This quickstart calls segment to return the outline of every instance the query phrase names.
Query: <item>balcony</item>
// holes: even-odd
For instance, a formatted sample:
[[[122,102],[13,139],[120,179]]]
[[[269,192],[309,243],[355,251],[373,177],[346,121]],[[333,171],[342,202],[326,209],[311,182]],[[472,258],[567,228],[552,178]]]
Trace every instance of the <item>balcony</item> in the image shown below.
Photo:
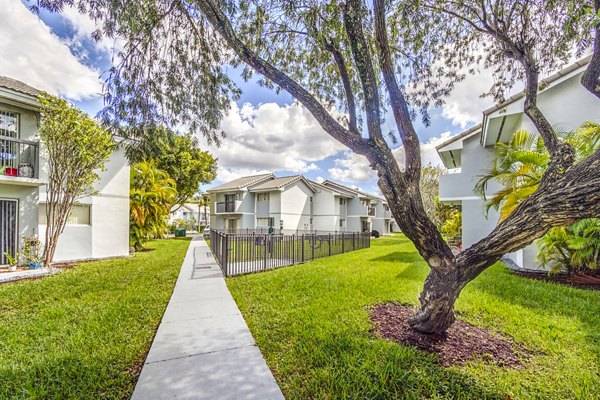
[[[389,210],[384,210],[384,219],[390,219],[392,218],[391,211]]]
[[[235,200],[237,201],[225,202],[217,202],[216,205],[216,214],[234,213],[238,213],[239,212],[239,208],[241,204],[241,200]]]
[[[0,183],[5,184],[9,184],[31,186],[38,186],[44,184],[38,180],[39,176],[39,142],[19,139],[6,136],[0,136]]]
[[[368,207],[367,214],[369,216],[374,217],[376,214],[376,209],[373,207]]]

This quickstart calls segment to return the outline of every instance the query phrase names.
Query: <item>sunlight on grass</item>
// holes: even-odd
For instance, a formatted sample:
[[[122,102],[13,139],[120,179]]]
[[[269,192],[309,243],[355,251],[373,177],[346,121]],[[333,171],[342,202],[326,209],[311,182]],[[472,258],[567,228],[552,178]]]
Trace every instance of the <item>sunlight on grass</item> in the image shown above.
[[[87,399],[92,398],[129,399],[139,372],[137,368],[144,360],[173,289],[189,240],[165,240],[150,243],[149,247],[155,251],[138,253],[133,257],[84,263],[54,276],[38,280],[0,285],[0,338],[0,399],[25,398]]]
[[[427,269],[411,243],[402,236],[374,239],[372,248],[269,272],[229,278],[227,282],[263,353],[288,399],[380,398],[452,398],[577,399],[600,399],[600,293],[565,287],[511,275],[500,263],[491,268],[466,287],[456,306],[459,317],[475,325],[487,328],[514,340],[533,353],[531,360],[519,371],[478,362],[446,369],[439,366],[434,356],[376,338],[370,332],[368,308],[377,303],[392,301],[416,305]]]

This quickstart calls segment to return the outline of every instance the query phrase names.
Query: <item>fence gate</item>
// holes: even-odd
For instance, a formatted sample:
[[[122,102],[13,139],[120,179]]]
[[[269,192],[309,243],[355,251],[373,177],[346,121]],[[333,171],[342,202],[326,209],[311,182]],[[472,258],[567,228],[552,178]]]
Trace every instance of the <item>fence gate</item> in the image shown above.
[[[18,200],[12,200],[0,199],[0,265],[9,264],[3,253],[6,252],[14,256],[17,250],[17,243],[18,237],[17,232],[18,210]]]

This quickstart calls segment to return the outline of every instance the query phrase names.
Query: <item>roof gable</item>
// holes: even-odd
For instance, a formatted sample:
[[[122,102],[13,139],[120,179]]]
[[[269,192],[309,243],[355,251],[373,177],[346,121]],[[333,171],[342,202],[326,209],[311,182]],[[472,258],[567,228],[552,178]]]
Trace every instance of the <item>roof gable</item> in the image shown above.
[[[229,182],[227,182],[207,190],[208,193],[212,193],[216,192],[241,190],[251,186],[267,180],[276,179],[272,173],[267,173],[269,174],[264,174],[242,177]]]
[[[280,190],[292,184],[302,181],[311,191],[315,192],[314,188],[309,181],[301,175],[297,175],[295,176],[281,177],[266,181],[260,183],[249,188],[250,191],[254,192],[258,192],[276,190]]]

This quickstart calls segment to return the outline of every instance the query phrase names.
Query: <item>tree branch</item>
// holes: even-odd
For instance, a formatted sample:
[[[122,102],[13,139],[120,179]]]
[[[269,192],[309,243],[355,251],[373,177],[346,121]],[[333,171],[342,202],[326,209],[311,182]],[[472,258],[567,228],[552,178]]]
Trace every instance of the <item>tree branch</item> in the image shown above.
[[[472,279],[489,266],[506,254],[522,248],[541,237],[552,227],[569,225],[580,219],[597,217],[600,213],[600,193],[597,188],[600,187],[600,148],[591,156],[567,170],[561,178],[549,183],[543,190],[538,190],[523,202],[501,223],[487,236],[458,255],[456,263],[464,267],[464,273]]]
[[[332,41],[328,42],[324,39],[324,45],[327,50],[332,53],[342,81],[348,107],[349,117],[349,130],[360,134],[357,126],[356,105],[354,96],[347,68],[342,54]]]
[[[362,85],[365,102],[367,125],[369,136],[378,146],[387,146],[383,137],[381,129],[381,110],[378,89],[371,56],[365,36],[362,28],[363,22],[362,18],[363,8],[363,4],[361,0],[348,0],[344,12],[344,25],[349,41],[358,74]]]
[[[405,170],[410,180],[418,182],[420,178],[421,161],[419,140],[412,124],[406,100],[402,91],[397,83],[392,62],[386,28],[384,4],[384,0],[374,0],[376,44],[377,43],[379,63],[383,74],[385,83],[389,93],[391,106],[396,123],[405,151]]]
[[[583,86],[589,91],[597,97],[600,98],[600,22],[596,22],[595,31],[595,36],[592,57],[588,66],[588,67],[582,77],[581,81]],[[600,0],[594,0],[595,17],[600,9]]]
[[[361,136],[345,128],[336,121],[316,98],[291,78],[266,61],[257,56],[254,52],[239,39],[225,14],[221,10],[213,1],[209,0],[195,2],[198,8],[215,29],[240,58],[256,71],[274,82],[303,104],[313,115],[325,131],[337,140],[359,154],[365,155],[370,152],[369,146]]]

